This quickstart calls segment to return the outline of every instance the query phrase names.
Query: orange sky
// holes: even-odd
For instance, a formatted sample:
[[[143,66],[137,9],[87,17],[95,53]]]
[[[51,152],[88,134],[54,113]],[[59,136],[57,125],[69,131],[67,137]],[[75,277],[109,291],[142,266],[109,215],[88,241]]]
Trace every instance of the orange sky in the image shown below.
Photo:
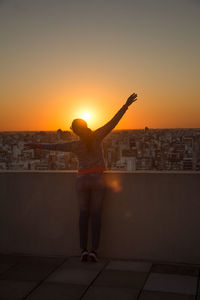
[[[111,119],[124,103],[129,95],[135,91],[138,95],[138,101],[130,107],[116,129],[126,129],[143,128],[147,126],[151,128],[200,127],[200,87],[199,83],[200,67],[199,59],[200,47],[199,35],[200,21],[200,6],[196,0],[174,0],[173,4],[162,0],[152,0],[151,6],[147,0],[141,2],[126,0],[122,2],[111,0],[108,5],[103,2],[94,0],[93,4],[89,1],[80,1],[70,2],[41,0],[31,2],[10,0],[0,2],[0,24],[1,62],[0,79],[1,83],[0,96],[0,131],[23,130],[68,130],[73,119],[81,116],[82,111],[91,112],[91,118],[88,122],[89,127],[95,129]]]

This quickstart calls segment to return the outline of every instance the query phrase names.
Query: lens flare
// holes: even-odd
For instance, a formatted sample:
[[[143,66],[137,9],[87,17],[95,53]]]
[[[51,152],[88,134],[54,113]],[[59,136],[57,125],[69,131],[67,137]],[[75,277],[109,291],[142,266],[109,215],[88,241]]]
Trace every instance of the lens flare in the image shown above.
[[[113,178],[107,179],[107,187],[108,187],[115,193],[120,193],[123,189],[121,181],[121,178],[119,177],[115,177]]]

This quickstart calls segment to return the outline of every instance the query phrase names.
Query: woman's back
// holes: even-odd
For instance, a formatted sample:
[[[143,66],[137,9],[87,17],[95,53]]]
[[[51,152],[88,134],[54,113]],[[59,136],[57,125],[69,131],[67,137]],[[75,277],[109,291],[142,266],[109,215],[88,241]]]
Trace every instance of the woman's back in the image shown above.
[[[101,140],[93,138],[91,142],[91,146],[89,150],[88,149],[86,144],[81,140],[77,141],[77,143],[72,152],[77,156],[79,163],[79,170],[87,169],[95,167],[105,167],[105,163],[103,153],[102,145]]]

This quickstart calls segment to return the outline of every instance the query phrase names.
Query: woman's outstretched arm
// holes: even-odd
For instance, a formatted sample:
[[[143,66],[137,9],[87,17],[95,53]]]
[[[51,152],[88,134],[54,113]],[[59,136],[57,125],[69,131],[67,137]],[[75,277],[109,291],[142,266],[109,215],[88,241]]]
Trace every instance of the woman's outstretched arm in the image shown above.
[[[123,116],[130,105],[137,100],[137,94],[133,93],[127,100],[126,102],[112,119],[107,123],[103,126],[99,128],[95,131],[94,132],[95,136],[101,139],[103,139],[106,135],[110,133],[112,129],[116,128],[115,127],[118,123],[122,117]]]
[[[34,149],[48,150],[57,151],[69,152],[73,152],[73,151],[77,144],[77,141],[71,141],[73,142],[59,143],[48,144],[40,143],[33,143],[25,144],[24,147],[25,150]]]

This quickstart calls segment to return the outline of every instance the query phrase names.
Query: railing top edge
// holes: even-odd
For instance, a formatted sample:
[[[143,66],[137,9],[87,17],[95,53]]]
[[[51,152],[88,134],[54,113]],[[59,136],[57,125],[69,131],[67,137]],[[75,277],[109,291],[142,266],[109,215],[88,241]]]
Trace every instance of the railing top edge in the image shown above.
[[[144,170],[132,171],[114,170],[109,170],[104,173],[106,174],[147,174],[187,174],[200,175],[200,171],[154,171]],[[64,173],[77,174],[77,170],[0,170],[0,174],[9,173]]]

